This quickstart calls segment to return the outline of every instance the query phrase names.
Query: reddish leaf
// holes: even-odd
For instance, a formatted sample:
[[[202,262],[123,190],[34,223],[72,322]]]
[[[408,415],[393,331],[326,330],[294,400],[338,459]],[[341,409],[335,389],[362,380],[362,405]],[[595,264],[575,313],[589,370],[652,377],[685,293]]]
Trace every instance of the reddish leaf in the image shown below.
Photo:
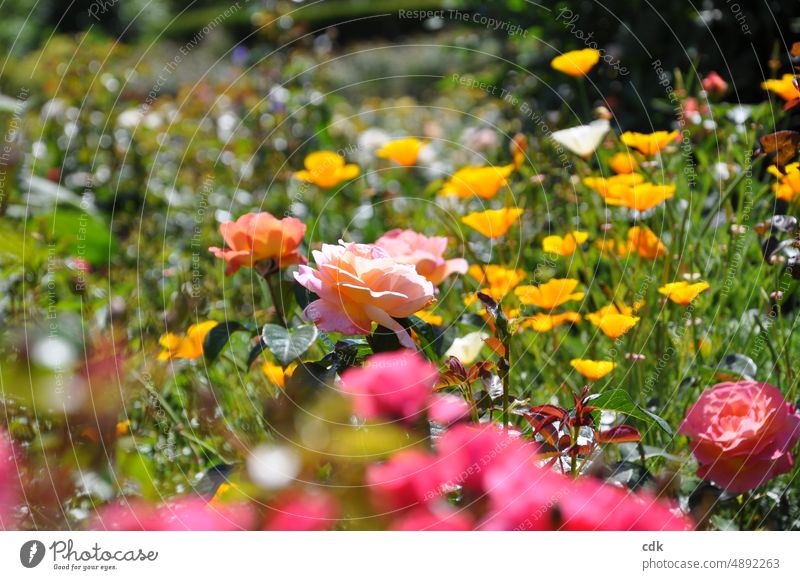
[[[622,424],[596,434],[596,439],[598,443],[612,443],[635,442],[640,441],[641,437],[639,431],[633,426]]]
[[[505,348],[502,342],[498,338],[494,337],[490,337],[483,340],[488,345],[491,350],[495,352],[498,356],[503,357],[505,356]]]

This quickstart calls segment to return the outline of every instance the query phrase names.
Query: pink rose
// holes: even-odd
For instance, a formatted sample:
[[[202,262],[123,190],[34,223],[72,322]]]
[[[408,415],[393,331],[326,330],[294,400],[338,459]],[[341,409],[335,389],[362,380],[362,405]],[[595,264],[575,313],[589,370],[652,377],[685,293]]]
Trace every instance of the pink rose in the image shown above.
[[[776,476],[789,471],[793,465],[791,450],[800,437],[800,417],[777,388],[769,384],[752,381],[720,383],[705,391],[688,411],[678,431],[689,437],[692,450],[700,465],[697,476],[713,481],[722,488],[735,493],[741,493],[758,487]]]
[[[19,483],[17,466],[14,447],[10,440],[4,432],[0,430],[0,531],[13,529],[12,520],[13,513],[19,498]]]
[[[251,506],[245,503],[227,504],[221,506],[209,503],[206,499],[199,497],[186,497],[158,505],[150,504],[142,500],[133,500],[110,504],[102,509],[92,523],[92,529],[111,531],[228,531],[252,529],[255,522],[255,514]]]
[[[404,230],[395,229],[386,233],[376,241],[375,245],[385,250],[388,255],[398,262],[415,266],[417,272],[435,285],[441,284],[447,276],[453,273],[466,274],[468,266],[465,259],[455,259],[445,260],[443,256],[446,250],[448,242],[447,237],[429,237],[409,229]]]
[[[342,374],[342,391],[354,398],[354,409],[357,415],[370,419],[385,418],[415,422],[426,408],[439,375],[437,368],[416,352],[408,350],[394,352],[382,353],[369,357],[363,367],[349,369]]]
[[[442,489],[445,482],[440,463],[435,456],[417,449],[409,449],[395,455],[385,463],[371,465],[367,471],[366,480],[374,504],[379,510],[393,511],[416,508],[425,503],[442,496]]]
[[[330,530],[336,523],[339,511],[335,499],[328,494],[319,493],[288,491],[279,497],[269,506],[271,515],[268,516],[264,529],[274,531],[321,531]]]
[[[412,510],[406,515],[396,519],[390,529],[396,531],[469,531],[473,529],[473,524],[469,514],[442,507],[438,507],[435,511],[424,508],[419,508]]]
[[[432,283],[416,272],[413,266],[401,264],[389,257],[385,250],[373,245],[340,242],[340,246],[323,244],[321,251],[313,251],[317,269],[302,265],[294,277],[300,284],[320,297],[305,308],[304,315],[326,332],[334,331],[350,335],[356,334],[365,335],[372,333],[372,321],[396,332],[403,345],[413,349],[413,342],[402,326],[394,319],[407,317],[424,308],[434,299],[434,288]]]

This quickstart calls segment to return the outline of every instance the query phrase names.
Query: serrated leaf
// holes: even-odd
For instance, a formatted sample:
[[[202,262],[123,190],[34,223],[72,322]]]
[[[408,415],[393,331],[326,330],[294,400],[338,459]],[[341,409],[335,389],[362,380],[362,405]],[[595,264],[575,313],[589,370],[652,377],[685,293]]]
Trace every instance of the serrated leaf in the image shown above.
[[[603,410],[620,412],[630,417],[644,421],[651,424],[654,423],[669,435],[673,434],[672,430],[669,425],[664,419],[653,413],[641,407],[635,403],[627,392],[621,389],[612,389],[590,398],[591,406]]]
[[[204,355],[207,361],[214,361],[219,354],[228,342],[231,334],[234,332],[248,330],[241,324],[234,321],[220,323],[210,330],[204,339],[203,348]]]
[[[281,326],[273,324],[265,324],[262,331],[262,340],[278,361],[285,366],[305,353],[313,344],[317,338],[318,334],[317,328],[312,325],[301,326],[294,329],[287,329]]]

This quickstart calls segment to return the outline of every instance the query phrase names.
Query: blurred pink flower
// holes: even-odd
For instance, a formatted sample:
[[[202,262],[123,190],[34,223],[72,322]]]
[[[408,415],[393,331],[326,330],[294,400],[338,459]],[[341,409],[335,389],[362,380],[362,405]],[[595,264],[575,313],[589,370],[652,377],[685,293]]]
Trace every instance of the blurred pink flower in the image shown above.
[[[430,510],[426,508],[417,508],[395,520],[390,529],[397,531],[471,531],[474,525],[469,514],[442,507],[435,510]]]
[[[186,497],[158,505],[139,500],[123,501],[105,506],[97,515],[91,528],[97,530],[120,531],[228,531],[252,529],[255,523],[255,514],[251,506],[245,503],[209,504],[206,499],[199,497]]]
[[[720,383],[706,390],[688,411],[678,431],[690,438],[690,446],[700,465],[697,476],[712,481],[728,491],[739,493],[754,489],[780,474],[790,471],[794,463],[791,450],[800,438],[800,417],[793,406],[785,400],[780,390],[770,384],[753,381]]]
[[[434,288],[432,283],[416,272],[413,266],[396,262],[382,248],[372,245],[341,242],[337,245],[323,244],[322,249],[313,253],[317,269],[302,265],[294,277],[300,284],[320,297],[305,308],[304,315],[324,331],[366,335],[372,333],[372,321],[396,332],[403,345],[413,349],[413,343],[404,327],[394,319],[407,317],[424,308],[434,299]]]
[[[448,242],[447,237],[429,237],[409,229],[404,230],[394,229],[381,236],[374,244],[385,250],[388,255],[398,262],[415,266],[417,272],[435,285],[441,284],[447,276],[453,273],[466,274],[468,266],[465,259],[455,259],[445,260],[443,256],[446,250]]]
[[[467,417],[470,411],[470,407],[462,397],[449,393],[432,395],[428,401],[428,415],[430,421],[443,425],[448,425]]]
[[[392,511],[418,507],[423,504],[441,496],[444,482],[441,466],[435,455],[416,449],[410,449],[398,453],[384,463],[370,465],[367,471],[366,480],[373,502],[378,509]]]
[[[335,525],[339,511],[336,501],[333,497],[325,493],[318,493],[289,491],[277,498],[275,502],[270,505],[270,514],[263,529],[273,531],[319,531],[330,530]]]
[[[349,369],[342,374],[342,391],[354,398],[354,413],[368,419],[387,418],[414,422],[425,409],[439,375],[437,368],[416,352],[409,350],[402,350],[397,352],[380,353],[369,357],[363,367]]]
[[[4,431],[0,431],[0,531],[12,529],[13,512],[19,500],[19,484],[17,463],[14,446]]]
[[[728,83],[722,79],[722,77],[717,72],[713,71],[701,80],[702,87],[708,94],[717,97],[723,96],[728,91]]]

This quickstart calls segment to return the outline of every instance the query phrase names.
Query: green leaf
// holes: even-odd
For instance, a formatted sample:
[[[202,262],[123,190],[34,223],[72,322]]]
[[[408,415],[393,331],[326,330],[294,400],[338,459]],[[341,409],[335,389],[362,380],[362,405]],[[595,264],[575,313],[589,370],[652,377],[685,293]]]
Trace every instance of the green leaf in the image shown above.
[[[227,343],[232,333],[234,332],[248,330],[241,324],[234,321],[220,323],[209,331],[204,340],[203,347],[203,352],[206,360],[210,362],[216,359],[216,358]]]
[[[291,330],[275,324],[265,324],[262,331],[262,340],[280,363],[285,366],[305,353],[313,344],[317,338],[318,332],[315,326],[311,325],[301,326]]]
[[[635,403],[627,392],[621,389],[612,389],[595,396],[589,402],[590,405],[603,410],[619,412],[631,417],[644,421],[650,424],[654,423],[669,435],[673,434],[672,430],[669,425],[664,419],[653,413],[641,407]]]

